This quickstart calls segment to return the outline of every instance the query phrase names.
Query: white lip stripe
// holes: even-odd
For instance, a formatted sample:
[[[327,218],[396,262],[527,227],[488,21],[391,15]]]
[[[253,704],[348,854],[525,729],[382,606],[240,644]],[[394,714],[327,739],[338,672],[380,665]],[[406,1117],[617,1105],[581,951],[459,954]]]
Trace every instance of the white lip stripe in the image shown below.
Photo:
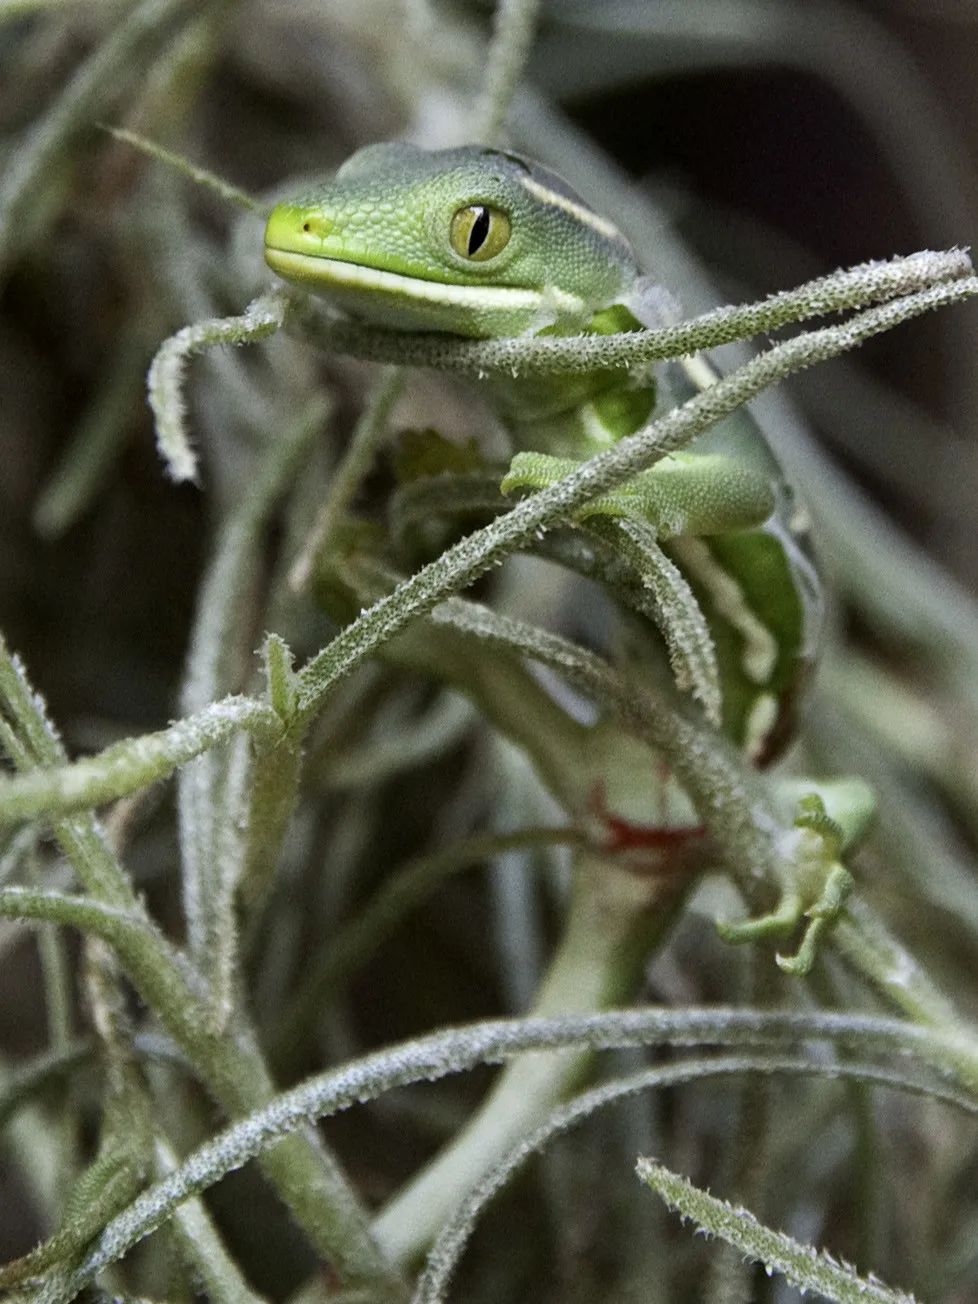
[[[625,238],[611,222],[564,195],[549,189],[531,177],[521,176],[517,180],[532,195],[543,202],[558,208],[590,227],[606,238],[614,240],[622,244],[626,244]]]
[[[421,279],[340,260],[317,257],[266,247],[266,257],[273,269],[284,273],[301,273],[326,285],[385,292],[416,300],[469,308],[537,309],[544,303],[544,293],[534,290],[486,285],[464,286]],[[555,288],[547,288],[546,296],[566,312],[581,312],[585,306],[579,298]]]

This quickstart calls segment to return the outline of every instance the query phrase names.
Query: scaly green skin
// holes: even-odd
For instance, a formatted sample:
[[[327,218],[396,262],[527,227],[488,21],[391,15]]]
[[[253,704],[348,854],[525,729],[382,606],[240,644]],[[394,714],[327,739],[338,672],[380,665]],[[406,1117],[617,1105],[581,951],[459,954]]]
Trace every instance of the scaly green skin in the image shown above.
[[[612,332],[659,324],[661,296],[647,283],[624,237],[549,170],[514,154],[477,146],[430,152],[405,144],[381,144],[361,149],[330,180],[275,206],[267,221],[264,257],[274,272],[372,324],[399,330],[436,331],[479,338],[545,333]],[[590,515],[641,519],[676,564],[702,610],[716,649],[722,695],[721,725],[756,764],[767,764],[793,737],[798,696],[815,658],[822,613],[821,588],[806,546],[804,517],[757,425],[741,411],[618,492],[591,504]],[[502,485],[503,491],[540,489],[568,472],[568,466],[644,425],[657,399],[653,377],[607,370],[578,378],[493,379],[491,390],[519,450]],[[837,843],[823,856],[820,831],[805,827],[798,871],[775,918],[726,930],[733,941],[789,927],[814,904],[821,929],[845,892],[835,871]],[[711,380],[705,364],[696,360],[667,370],[664,381],[674,399]],[[825,862],[822,883],[811,864]]]
[[[265,236],[266,261],[278,273],[365,319],[398,329],[435,330],[482,338],[516,335],[556,323],[569,331],[583,328],[597,310],[615,301],[638,273],[630,249],[609,223],[589,227],[575,212],[544,203],[526,188],[527,183],[561,188],[579,214],[588,211],[553,174],[497,151],[472,147],[433,152],[397,143],[370,146],[358,152],[340,168],[333,180],[277,205],[269,217]],[[481,263],[455,253],[447,237],[454,212],[472,203],[496,206],[512,215],[512,238],[496,257]]]

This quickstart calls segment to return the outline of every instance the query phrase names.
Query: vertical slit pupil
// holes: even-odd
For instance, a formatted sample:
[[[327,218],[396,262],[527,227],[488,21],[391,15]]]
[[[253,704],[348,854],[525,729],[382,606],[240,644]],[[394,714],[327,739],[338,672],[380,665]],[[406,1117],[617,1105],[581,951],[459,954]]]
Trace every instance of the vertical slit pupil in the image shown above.
[[[478,252],[488,237],[490,225],[490,217],[488,208],[481,206],[475,208],[476,216],[469,234],[468,245],[468,253],[470,257]]]

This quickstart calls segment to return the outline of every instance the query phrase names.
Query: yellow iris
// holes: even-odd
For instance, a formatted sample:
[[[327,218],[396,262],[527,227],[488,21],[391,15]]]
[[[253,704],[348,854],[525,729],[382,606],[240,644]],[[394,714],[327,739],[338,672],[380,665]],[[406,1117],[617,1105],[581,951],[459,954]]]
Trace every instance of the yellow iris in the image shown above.
[[[505,247],[511,237],[511,223],[507,214],[498,209],[485,205],[474,204],[458,210],[451,219],[450,240],[453,250],[462,257],[474,261],[485,261],[494,257]]]

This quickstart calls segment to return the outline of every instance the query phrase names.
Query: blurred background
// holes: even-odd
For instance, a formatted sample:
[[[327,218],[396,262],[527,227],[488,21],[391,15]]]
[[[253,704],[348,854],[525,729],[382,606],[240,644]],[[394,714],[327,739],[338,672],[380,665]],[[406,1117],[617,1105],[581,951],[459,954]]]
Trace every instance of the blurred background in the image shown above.
[[[207,4],[0,0],[0,628],[25,661],[74,755],[174,718],[196,595],[217,522],[237,495],[263,437],[261,396],[328,382],[340,403],[332,440],[341,447],[357,413],[368,368],[318,357],[292,341],[192,365],[191,416],[206,463],[204,490],[168,483],[157,456],[142,381],[158,343],[187,322],[241,310],[258,284],[255,233],[224,204],[106,135],[98,123],[123,124],[163,142],[256,194],[335,165],[370,140],[408,136],[433,146],[463,140],[492,18],[488,5],[402,0],[221,0]],[[514,143],[553,164],[628,231],[642,260],[692,314],[718,303],[756,298],[841,266],[920,249],[970,245],[978,228],[978,5],[965,0],[694,0],[545,0],[527,82],[512,115]],[[978,951],[978,548],[978,305],[968,304],[916,321],[800,378],[764,411],[766,424],[817,517],[822,556],[835,582],[834,635],[801,759],[812,766],[865,772],[880,791],[884,814],[861,869],[891,918],[965,1007],[975,1012]],[[479,748],[468,715],[442,711],[422,770],[384,768],[370,751],[385,710],[409,733],[440,704],[408,677],[358,688],[343,735],[351,765],[322,761],[289,851],[292,876],[253,957],[258,1012],[271,1028],[281,996],[321,939],[306,914],[349,909],[388,864],[476,821]],[[310,1037],[287,1076],[437,1023],[518,1008],[554,935],[554,901],[515,899],[497,881],[451,886]],[[912,1183],[914,1156],[927,1152],[929,1180],[877,1230],[880,1267],[932,1285],[928,1299],[978,1299],[971,1146],[929,1114],[909,1125],[902,1105],[887,1117],[893,1170]],[[477,1075],[420,1108],[400,1101],[333,1129],[363,1188],[381,1199],[456,1122],[485,1081]],[[543,1298],[591,1300],[603,1225],[597,1213],[557,1240],[562,1270],[539,1266],[528,1248],[466,1298]],[[668,1000],[729,998],[736,964],[694,912],[651,975],[646,996]],[[8,928],[0,933],[0,1047],[13,1059],[45,1042],[35,942]],[[214,1197],[245,1256],[256,1200],[276,1253],[251,1265],[257,1282],[278,1298],[310,1267],[292,1232],[246,1172]],[[165,793],[149,800],[133,831],[126,864],[176,931],[172,801]],[[22,1251],[44,1224],[45,1189],[31,1135],[0,1170],[0,1255]],[[706,1091],[666,1105],[656,1126],[686,1138],[688,1167],[713,1144],[723,1103]],[[850,1258],[858,1253],[847,1210],[859,1194],[843,1182],[808,1219]],[[815,1187],[831,1191],[851,1137],[815,1111],[827,1143]],[[293,635],[303,655],[321,645],[327,626],[306,612]],[[681,1288],[691,1237],[661,1298],[703,1298]],[[289,534],[285,518],[269,535],[268,580]],[[343,868],[328,889],[315,884],[326,852]],[[517,1198],[494,1216],[517,1228],[528,1215]],[[121,49],[118,34],[138,10],[146,28]],[[366,753],[378,767],[365,790],[351,778]],[[418,939],[426,944],[423,982],[417,974]]]

